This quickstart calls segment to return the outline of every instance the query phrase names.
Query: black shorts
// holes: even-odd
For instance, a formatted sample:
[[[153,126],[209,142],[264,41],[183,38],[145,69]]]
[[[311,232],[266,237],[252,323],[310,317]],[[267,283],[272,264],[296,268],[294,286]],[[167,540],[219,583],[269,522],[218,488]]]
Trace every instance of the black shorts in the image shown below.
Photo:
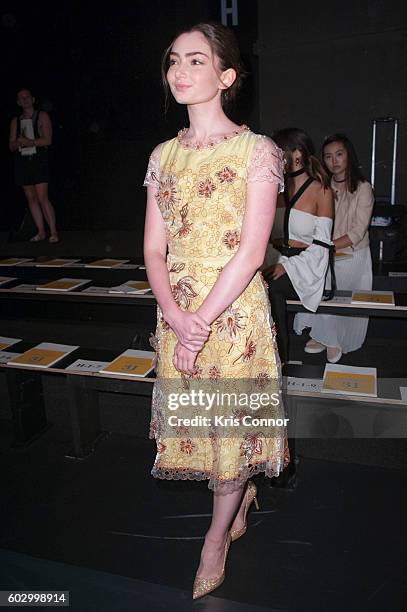
[[[35,154],[30,156],[23,156],[18,152],[16,152],[15,159],[15,164],[14,168],[15,172],[15,185],[22,186],[34,185],[42,183],[49,183],[48,155],[46,151],[39,151]]]

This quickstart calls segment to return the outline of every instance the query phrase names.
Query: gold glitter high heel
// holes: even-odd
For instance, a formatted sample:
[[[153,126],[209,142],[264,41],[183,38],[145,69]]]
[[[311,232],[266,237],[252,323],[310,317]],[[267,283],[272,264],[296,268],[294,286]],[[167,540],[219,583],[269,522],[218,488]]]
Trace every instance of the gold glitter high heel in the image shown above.
[[[228,533],[225,545],[223,565],[222,572],[220,576],[213,578],[202,578],[198,576],[195,577],[193,588],[193,599],[197,599],[202,597],[208,594],[213,591],[220,586],[223,582],[225,578],[225,565],[228,552],[231,542],[231,538],[230,533]]]
[[[244,535],[247,529],[247,514],[251,504],[254,501],[257,510],[259,510],[259,506],[256,495],[257,495],[257,487],[252,481],[248,481],[247,487],[243,502],[245,504],[244,509],[244,522],[243,526],[239,529],[231,529],[230,532],[231,540],[232,542]]]

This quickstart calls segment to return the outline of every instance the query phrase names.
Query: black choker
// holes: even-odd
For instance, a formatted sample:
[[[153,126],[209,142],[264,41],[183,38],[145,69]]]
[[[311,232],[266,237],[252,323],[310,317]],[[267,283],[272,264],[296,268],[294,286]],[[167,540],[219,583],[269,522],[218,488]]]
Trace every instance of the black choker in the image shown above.
[[[296,171],[287,173],[286,176],[290,178],[296,177],[306,172],[306,170],[304,167]]]
[[[334,182],[338,183],[342,183],[346,181],[346,178],[341,180],[338,180],[333,177]]]

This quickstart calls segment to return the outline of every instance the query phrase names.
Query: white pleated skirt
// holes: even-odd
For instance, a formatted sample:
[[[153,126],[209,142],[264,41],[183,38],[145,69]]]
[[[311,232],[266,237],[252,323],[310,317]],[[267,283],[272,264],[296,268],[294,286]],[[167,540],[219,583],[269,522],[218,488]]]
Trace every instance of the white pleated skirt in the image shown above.
[[[344,354],[356,350],[363,345],[367,332],[369,318],[318,314],[300,313],[295,316],[294,323],[294,330],[297,334],[301,334],[304,328],[311,328],[309,337],[326,346],[340,348]],[[335,269],[337,286],[337,290],[372,290],[372,262],[369,246],[362,249],[354,251],[352,258],[335,261]]]

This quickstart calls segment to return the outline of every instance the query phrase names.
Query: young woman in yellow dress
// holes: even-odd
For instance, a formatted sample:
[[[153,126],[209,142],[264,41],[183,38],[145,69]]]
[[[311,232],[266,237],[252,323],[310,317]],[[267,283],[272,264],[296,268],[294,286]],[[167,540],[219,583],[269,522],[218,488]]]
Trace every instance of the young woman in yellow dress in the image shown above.
[[[277,195],[283,188],[283,155],[273,141],[231,121],[222,109],[235,96],[244,74],[234,33],[220,24],[199,24],[175,38],[163,57],[164,84],[178,103],[187,105],[189,125],[174,138],[157,146],[151,154],[145,182],[147,195],[144,254],[148,277],[158,304],[157,328],[154,342],[157,355],[157,380],[154,386],[150,435],[156,439],[157,454],[152,473],[157,478],[207,480],[213,492],[213,516],[205,540],[193,589],[193,597],[198,598],[214,590],[224,579],[226,558],[230,543],[245,533],[247,512],[256,495],[256,487],[249,478],[260,471],[271,477],[277,476],[288,462],[284,413],[280,397],[280,370],[266,286],[259,272],[274,219]],[[216,409],[195,401],[191,393],[204,390],[217,397]],[[232,404],[222,405],[218,398],[223,391],[236,392]],[[258,399],[266,390],[269,399],[259,408]],[[187,393],[192,400],[184,402]],[[246,402],[240,399],[246,392]]]

